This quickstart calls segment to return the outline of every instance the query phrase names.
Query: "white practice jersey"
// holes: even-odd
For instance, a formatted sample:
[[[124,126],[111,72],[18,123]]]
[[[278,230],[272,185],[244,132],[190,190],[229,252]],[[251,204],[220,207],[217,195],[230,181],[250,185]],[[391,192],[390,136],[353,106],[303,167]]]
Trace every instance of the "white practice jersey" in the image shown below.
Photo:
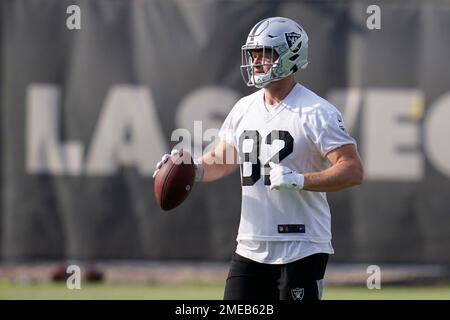
[[[330,164],[326,157],[327,153],[343,145],[356,144],[354,139],[345,131],[340,112],[331,104],[300,84],[296,84],[289,94],[278,106],[267,109],[264,103],[264,88],[239,100],[228,115],[219,133],[220,138],[233,145],[240,154],[242,191],[241,217],[237,241],[302,241],[320,244],[329,244],[331,240],[331,222],[330,209],[324,192],[280,190],[270,190],[269,174],[270,170],[269,162],[273,161],[301,173],[315,172],[325,170]]]

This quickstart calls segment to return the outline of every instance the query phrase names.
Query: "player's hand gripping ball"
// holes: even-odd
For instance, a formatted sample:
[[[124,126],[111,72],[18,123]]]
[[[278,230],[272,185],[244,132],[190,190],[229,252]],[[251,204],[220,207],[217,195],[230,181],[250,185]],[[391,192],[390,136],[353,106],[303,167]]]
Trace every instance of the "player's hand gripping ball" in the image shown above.
[[[196,172],[192,157],[187,151],[172,150],[171,154],[165,154],[157,165],[153,175],[154,181],[154,192],[157,203],[161,209],[166,211],[174,209],[182,203],[189,195],[194,185]]]

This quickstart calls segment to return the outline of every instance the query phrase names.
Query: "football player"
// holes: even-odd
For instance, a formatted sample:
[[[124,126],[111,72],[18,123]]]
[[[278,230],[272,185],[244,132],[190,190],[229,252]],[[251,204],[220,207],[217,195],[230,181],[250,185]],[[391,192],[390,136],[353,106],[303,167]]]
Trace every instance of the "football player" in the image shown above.
[[[219,179],[229,174],[239,165],[241,170],[242,194],[241,217],[237,239],[237,247],[232,259],[224,294],[224,299],[259,299],[316,300],[321,298],[325,271],[329,254],[333,254],[330,211],[325,192],[337,191],[360,184],[363,180],[363,169],[354,140],[345,129],[340,112],[331,104],[304,86],[295,82],[294,73],[306,67],[308,63],[308,37],[304,29],[290,18],[272,17],[259,22],[252,28],[242,49],[242,59],[241,72],[246,84],[258,88],[256,92],[239,100],[226,118],[219,133],[220,141],[216,147],[196,161],[196,180],[207,182]],[[157,169],[167,160],[170,155],[164,155]]]

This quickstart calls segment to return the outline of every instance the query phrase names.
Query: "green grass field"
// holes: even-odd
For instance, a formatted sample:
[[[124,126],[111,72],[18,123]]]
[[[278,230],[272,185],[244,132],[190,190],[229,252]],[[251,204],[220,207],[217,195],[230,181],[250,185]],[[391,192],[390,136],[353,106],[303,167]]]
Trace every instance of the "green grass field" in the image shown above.
[[[70,290],[65,287],[65,283],[16,284],[5,282],[0,282],[0,299],[104,299],[108,300],[113,299],[137,299],[160,300],[218,300],[222,299],[223,291],[223,284],[198,284],[172,285],[130,285],[108,284],[90,284],[82,285],[81,290]],[[393,300],[414,300],[423,299],[450,300],[450,286],[444,286],[414,287],[410,286],[406,287],[383,287],[379,290],[370,290],[364,287],[329,287],[325,289],[323,300],[372,300],[376,299]]]

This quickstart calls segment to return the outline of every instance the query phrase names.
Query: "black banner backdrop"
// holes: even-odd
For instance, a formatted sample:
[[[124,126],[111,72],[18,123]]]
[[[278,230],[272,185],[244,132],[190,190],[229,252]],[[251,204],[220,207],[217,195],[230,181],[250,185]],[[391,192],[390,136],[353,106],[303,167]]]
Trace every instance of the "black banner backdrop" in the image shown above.
[[[296,76],[300,82],[336,104],[343,112],[347,127],[357,139],[366,170],[366,182],[360,187],[329,195],[333,218],[335,261],[424,262],[450,263],[450,126],[450,71],[447,63],[450,52],[450,2],[390,1],[375,2],[291,1],[114,0],[82,1],[38,0],[4,0],[1,4],[0,68],[1,172],[0,251],[2,261],[63,258],[81,259],[228,259],[234,250],[240,209],[240,183],[238,173],[212,184],[197,184],[188,200],[173,212],[163,213],[157,207],[153,198],[152,170],[159,158],[179,141],[180,136],[172,135],[175,129],[186,128],[206,146],[208,139],[202,135],[210,128],[218,128],[236,100],[252,91],[244,86],[239,72],[240,48],[252,26],[263,17],[286,16],[296,20],[308,31],[311,65]],[[373,3],[380,9],[381,29],[370,29],[367,23]],[[68,23],[79,12],[81,29],[70,29]],[[199,153],[202,143],[193,145]]]

